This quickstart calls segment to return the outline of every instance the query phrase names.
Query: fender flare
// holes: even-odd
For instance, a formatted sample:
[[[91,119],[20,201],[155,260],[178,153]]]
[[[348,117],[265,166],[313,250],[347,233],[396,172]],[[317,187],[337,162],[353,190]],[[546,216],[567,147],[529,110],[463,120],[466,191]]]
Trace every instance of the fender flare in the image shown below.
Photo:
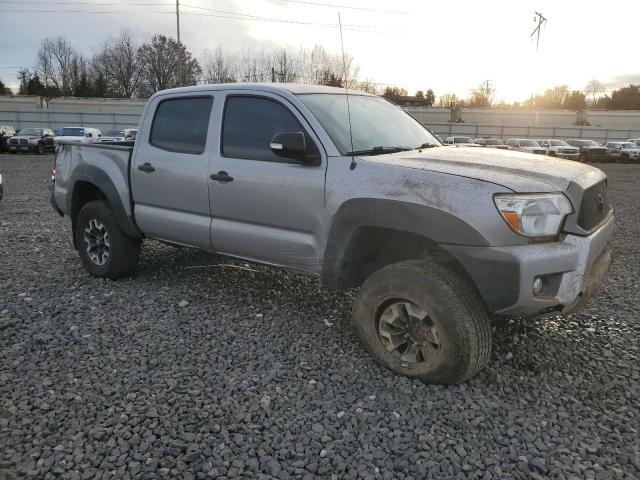
[[[341,283],[340,272],[351,241],[361,227],[380,227],[418,235],[427,239],[435,244],[456,244],[480,246],[487,246],[488,242],[475,228],[455,215],[430,206],[395,200],[370,198],[358,198],[348,200],[340,206],[333,218],[325,250],[321,280],[328,286],[339,287]]]
[[[99,168],[92,165],[82,164],[75,169],[71,177],[70,182],[71,188],[68,190],[73,193],[67,196],[67,212],[73,212],[73,203],[75,196],[77,182],[85,182],[94,186],[103,193],[114,215],[119,226],[126,235],[132,238],[142,238],[143,235],[137,226],[133,217],[133,210],[130,205],[129,214],[122,202],[120,196],[114,184],[107,174]],[[71,213],[72,219],[75,226],[75,219],[73,213]]]

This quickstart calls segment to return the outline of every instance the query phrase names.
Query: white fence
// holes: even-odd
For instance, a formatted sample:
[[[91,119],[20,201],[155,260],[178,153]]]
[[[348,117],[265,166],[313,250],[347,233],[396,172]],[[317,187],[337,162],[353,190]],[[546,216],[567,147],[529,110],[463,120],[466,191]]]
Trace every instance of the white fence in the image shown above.
[[[450,113],[448,108],[422,107],[406,107],[407,111],[435,133],[442,136],[454,135],[467,135],[472,137],[491,136],[502,138],[585,138],[599,140],[625,140],[629,138],[640,138],[640,111],[587,111],[583,117],[592,125],[583,127],[575,126],[576,112],[565,110],[546,110],[503,108],[477,108],[461,109],[462,123],[449,123]],[[0,124],[9,124],[18,128],[47,126],[53,128],[68,126],[90,126],[104,130],[137,126],[146,101],[131,99],[54,98],[47,105],[39,97],[25,96],[0,96]]]

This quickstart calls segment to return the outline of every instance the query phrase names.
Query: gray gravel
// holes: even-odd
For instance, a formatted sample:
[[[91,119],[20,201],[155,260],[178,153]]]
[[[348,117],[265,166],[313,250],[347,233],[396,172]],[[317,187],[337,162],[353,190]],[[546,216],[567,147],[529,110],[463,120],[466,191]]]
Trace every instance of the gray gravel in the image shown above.
[[[126,479],[131,478],[368,478],[599,479],[640,477],[640,327],[637,316],[640,300],[640,165],[605,165],[617,214],[615,241],[618,254],[603,291],[582,314],[543,321],[515,321],[496,332],[494,353],[488,369],[468,384],[450,388],[430,386],[393,375],[376,365],[357,343],[348,325],[352,294],[324,291],[315,280],[251,265],[253,271],[220,267],[192,268],[226,261],[200,252],[146,241],[137,277],[117,282],[97,280],[85,273],[71,245],[70,223],[51,212],[45,188],[52,157],[1,155],[0,170],[7,182],[0,206],[0,478]]]

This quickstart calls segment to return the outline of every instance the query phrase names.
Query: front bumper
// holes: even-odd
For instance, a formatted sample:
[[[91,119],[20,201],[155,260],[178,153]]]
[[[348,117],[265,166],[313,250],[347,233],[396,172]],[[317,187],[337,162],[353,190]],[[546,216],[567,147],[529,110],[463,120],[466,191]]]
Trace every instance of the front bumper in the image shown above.
[[[579,160],[580,158],[580,154],[578,153],[558,153],[557,156],[564,159],[575,160]]]
[[[9,144],[7,149],[11,152],[32,151],[36,149],[37,145],[30,144],[24,145],[17,145]]]
[[[555,242],[505,247],[442,246],[457,258],[472,279],[490,311],[498,315],[533,317],[556,313],[568,314],[584,306],[599,287],[612,261],[613,251],[610,241],[615,219],[611,214],[595,232],[585,237],[570,234]],[[534,295],[533,286],[535,278],[541,278],[544,288],[538,295]]]

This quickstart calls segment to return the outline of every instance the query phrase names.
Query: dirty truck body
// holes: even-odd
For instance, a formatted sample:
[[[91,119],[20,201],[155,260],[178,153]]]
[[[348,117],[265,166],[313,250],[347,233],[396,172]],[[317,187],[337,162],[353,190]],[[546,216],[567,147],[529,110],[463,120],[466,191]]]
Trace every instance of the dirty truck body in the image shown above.
[[[95,276],[118,278],[134,271],[142,238],[150,238],[227,255],[319,277],[325,285],[335,288],[360,288],[353,313],[354,327],[363,344],[380,364],[398,373],[438,383],[457,383],[471,378],[487,363],[491,345],[489,316],[532,316],[571,312],[584,304],[597,288],[611,262],[610,234],[614,226],[605,173],[588,165],[521,152],[445,146],[399,108],[378,97],[353,92],[349,97],[352,119],[353,147],[350,139],[345,90],[301,85],[238,84],[191,87],[160,92],[150,99],[144,111],[135,146],[62,144],[58,148],[51,198],[54,209],[72,219],[74,244],[85,267]]]

